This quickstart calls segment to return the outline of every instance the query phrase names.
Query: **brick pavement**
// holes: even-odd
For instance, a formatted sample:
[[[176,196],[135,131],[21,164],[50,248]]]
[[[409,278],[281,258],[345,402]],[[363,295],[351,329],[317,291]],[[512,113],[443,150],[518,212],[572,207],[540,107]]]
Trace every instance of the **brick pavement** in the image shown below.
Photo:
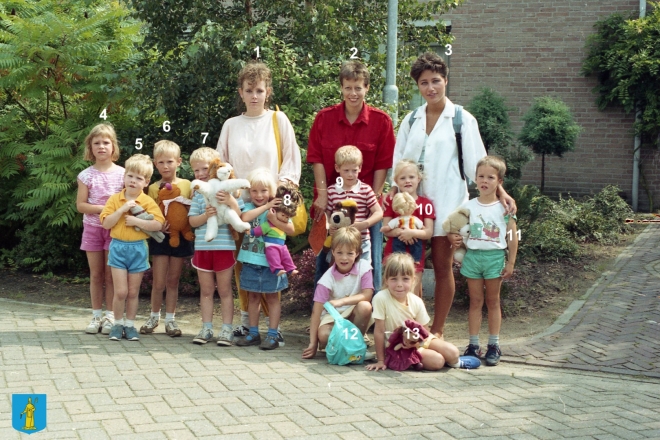
[[[217,438],[238,439],[318,438],[327,439],[394,438],[452,439],[478,437],[524,439],[587,438],[610,439],[660,438],[660,381],[652,378],[558,369],[508,363],[472,371],[448,370],[436,373],[366,372],[362,367],[330,367],[323,358],[304,362],[299,358],[304,341],[288,339],[286,347],[270,352],[238,347],[197,346],[190,343],[196,327],[183,327],[185,337],[172,339],[161,333],[133,342],[112,342],[100,335],[86,335],[82,331],[88,320],[88,311],[45,307],[0,300],[0,439],[18,439],[22,435],[11,428],[11,393],[46,393],[48,397],[48,427],[33,438],[156,439]]]
[[[553,334],[528,342],[507,346],[503,344],[503,350],[507,355],[503,360],[543,366],[549,366],[660,378],[660,225],[650,224],[617,259],[611,271],[605,273],[583,298],[584,304],[572,317],[568,323]]]

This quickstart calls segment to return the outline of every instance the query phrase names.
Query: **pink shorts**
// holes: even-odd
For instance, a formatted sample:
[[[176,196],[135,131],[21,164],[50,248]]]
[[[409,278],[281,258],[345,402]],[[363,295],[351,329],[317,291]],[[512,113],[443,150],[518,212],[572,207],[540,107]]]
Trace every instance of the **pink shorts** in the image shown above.
[[[236,262],[234,255],[234,251],[228,250],[210,250],[206,251],[195,251],[192,260],[192,266],[198,270],[206,272],[220,272],[232,268]]]
[[[91,252],[100,252],[109,250],[111,239],[110,234],[110,230],[99,227],[84,224],[80,250]]]

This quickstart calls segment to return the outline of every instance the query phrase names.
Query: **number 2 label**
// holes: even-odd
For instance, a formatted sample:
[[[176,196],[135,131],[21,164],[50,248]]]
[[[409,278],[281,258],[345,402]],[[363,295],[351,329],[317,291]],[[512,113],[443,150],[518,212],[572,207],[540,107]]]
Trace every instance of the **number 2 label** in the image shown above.
[[[351,52],[350,59],[358,59],[357,52],[358,54],[358,49],[355,47],[353,47],[351,48],[350,49]]]

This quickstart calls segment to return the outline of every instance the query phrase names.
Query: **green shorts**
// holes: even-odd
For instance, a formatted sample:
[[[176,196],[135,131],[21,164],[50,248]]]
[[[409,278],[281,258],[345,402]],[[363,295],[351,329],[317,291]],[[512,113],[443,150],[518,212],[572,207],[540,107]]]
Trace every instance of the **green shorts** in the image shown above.
[[[495,279],[500,277],[505,265],[505,250],[500,249],[490,250],[476,250],[468,249],[462,263],[460,273],[468,278],[475,279]]]

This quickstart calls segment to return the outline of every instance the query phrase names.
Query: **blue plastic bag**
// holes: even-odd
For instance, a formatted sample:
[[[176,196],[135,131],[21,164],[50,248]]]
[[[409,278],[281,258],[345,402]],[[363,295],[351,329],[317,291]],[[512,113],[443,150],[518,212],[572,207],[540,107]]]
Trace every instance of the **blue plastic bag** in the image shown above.
[[[327,359],[330,364],[338,365],[359,364],[363,364],[367,347],[364,341],[363,336],[359,329],[351,322],[341,316],[330,302],[325,302],[324,307],[330,315],[334,318],[335,322],[327,343],[326,350]]]

